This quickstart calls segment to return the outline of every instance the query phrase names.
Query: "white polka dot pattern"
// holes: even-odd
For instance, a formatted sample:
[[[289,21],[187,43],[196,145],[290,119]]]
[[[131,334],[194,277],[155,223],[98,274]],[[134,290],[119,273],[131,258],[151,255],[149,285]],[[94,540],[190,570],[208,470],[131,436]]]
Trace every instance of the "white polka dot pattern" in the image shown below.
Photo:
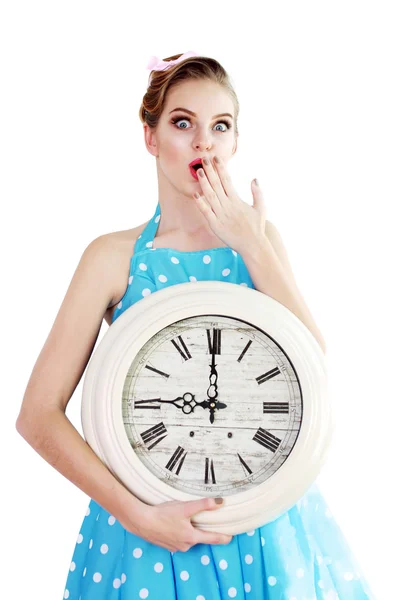
[[[230,544],[196,544],[185,552],[172,552],[124,529],[116,518],[91,499],[76,540],[74,552],[68,567],[68,574],[62,598],[72,600],[164,599],[189,600],[216,600],[233,598],[247,600],[375,600],[364,577],[359,571],[351,552],[347,551],[344,536],[315,484],[290,510],[264,526],[233,537]],[[234,249],[224,247],[192,252],[180,252],[170,248],[154,248],[153,243],[161,217],[159,204],[155,214],[136,241],[125,294],[114,309],[113,321],[130,306],[145,297],[171,285],[187,282],[217,280],[254,288],[244,260]]]

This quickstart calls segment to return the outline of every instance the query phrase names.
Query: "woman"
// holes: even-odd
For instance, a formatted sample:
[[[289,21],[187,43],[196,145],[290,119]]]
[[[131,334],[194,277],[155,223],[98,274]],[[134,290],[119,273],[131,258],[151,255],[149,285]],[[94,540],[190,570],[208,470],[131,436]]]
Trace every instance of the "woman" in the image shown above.
[[[193,528],[190,518],[203,510],[217,510],[221,505],[211,497],[188,502],[168,502],[155,506],[146,506],[115,479],[66,418],[65,409],[85,369],[99,333],[103,317],[110,324],[132,304],[168,285],[199,280],[222,280],[254,288],[275,298],[300,318],[325,351],[325,343],[295,283],[279,233],[266,218],[261,189],[252,181],[253,207],[242,201],[236,194],[226,167],[237,148],[239,103],[224,69],[216,60],[190,52],[151,63],[152,71],[140,111],[147,150],[156,158],[159,200],[152,219],[135,228],[100,236],[85,249],[51,331],[31,374],[16,427],[38,453],[91,498],[75,547],[63,597],[72,600],[131,600],[135,598],[213,600],[229,598],[264,600],[364,600],[374,598],[340,530],[329,511],[316,485],[285,514],[256,530],[233,536]],[[197,159],[203,168],[195,172],[190,164]]]

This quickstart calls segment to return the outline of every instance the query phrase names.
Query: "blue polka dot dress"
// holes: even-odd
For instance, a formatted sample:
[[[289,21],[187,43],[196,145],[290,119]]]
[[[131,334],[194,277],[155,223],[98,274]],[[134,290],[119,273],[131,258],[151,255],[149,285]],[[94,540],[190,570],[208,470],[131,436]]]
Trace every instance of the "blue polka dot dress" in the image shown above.
[[[375,599],[340,529],[317,487],[315,482],[304,496],[288,511],[275,520],[255,530],[234,536],[228,545],[197,544],[185,552],[173,552],[153,544],[125,530],[115,517],[93,500],[89,504],[78,535],[62,598],[72,600],[229,600],[368,600]],[[178,251],[168,248],[152,248],[161,215],[159,202],[153,217],[146,226],[136,242],[130,266],[129,280],[125,294],[115,309],[113,321],[126,309],[149,294],[174,284],[200,280],[220,280],[254,288],[246,266],[241,256],[231,248],[223,247],[191,252]]]

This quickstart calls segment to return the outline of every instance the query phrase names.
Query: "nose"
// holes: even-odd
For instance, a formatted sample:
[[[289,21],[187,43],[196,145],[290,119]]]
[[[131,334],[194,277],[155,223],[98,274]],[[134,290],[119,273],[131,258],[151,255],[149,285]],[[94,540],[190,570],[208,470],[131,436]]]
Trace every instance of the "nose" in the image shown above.
[[[210,150],[212,145],[210,141],[204,140],[199,140],[194,142],[194,147],[200,152],[205,150],[209,151]]]

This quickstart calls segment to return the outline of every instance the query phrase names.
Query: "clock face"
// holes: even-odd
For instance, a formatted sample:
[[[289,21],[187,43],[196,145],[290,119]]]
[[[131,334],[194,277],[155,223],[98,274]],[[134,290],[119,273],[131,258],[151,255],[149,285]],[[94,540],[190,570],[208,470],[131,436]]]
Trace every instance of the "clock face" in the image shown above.
[[[262,483],[274,474],[282,465],[295,445],[301,425],[303,408],[300,384],[295,371],[288,357],[281,348],[265,331],[246,321],[222,315],[202,315],[181,320],[171,324],[149,339],[135,356],[125,377],[122,399],[122,415],[125,431],[133,451],[151,473],[174,488],[190,493],[206,496],[229,495],[244,491]]]

